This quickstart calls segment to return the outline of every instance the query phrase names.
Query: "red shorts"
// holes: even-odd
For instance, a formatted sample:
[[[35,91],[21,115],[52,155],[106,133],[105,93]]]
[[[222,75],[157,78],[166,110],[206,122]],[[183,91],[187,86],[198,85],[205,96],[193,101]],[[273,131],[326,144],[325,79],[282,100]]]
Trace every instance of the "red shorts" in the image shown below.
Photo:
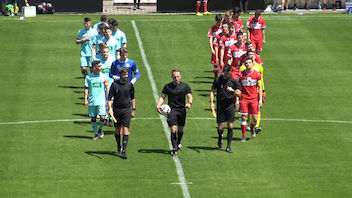
[[[254,115],[258,115],[259,110],[259,106],[258,99],[249,100],[245,100],[243,98],[240,102],[240,114],[245,115],[249,115],[247,114]]]
[[[251,40],[253,48],[257,51],[262,51],[263,50],[262,47],[262,40],[261,39],[259,40]]]

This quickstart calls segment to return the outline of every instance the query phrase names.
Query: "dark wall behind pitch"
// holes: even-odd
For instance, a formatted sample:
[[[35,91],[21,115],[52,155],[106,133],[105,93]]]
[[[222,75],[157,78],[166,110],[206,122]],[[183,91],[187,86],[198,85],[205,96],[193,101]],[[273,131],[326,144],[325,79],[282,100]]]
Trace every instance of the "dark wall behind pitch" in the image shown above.
[[[157,11],[160,12],[194,12],[195,8],[196,0],[157,0]],[[239,7],[239,1],[241,0],[208,0],[208,10],[211,11],[216,11],[233,10],[234,7]],[[248,9],[251,10],[260,9],[264,9],[264,0],[248,0]],[[203,12],[203,5],[201,5],[200,11]]]
[[[31,5],[35,5],[42,2],[51,3],[53,4],[56,11],[59,12],[102,12],[103,8],[103,0],[28,0],[29,4]],[[21,8],[24,4],[24,0],[18,0],[19,7]]]

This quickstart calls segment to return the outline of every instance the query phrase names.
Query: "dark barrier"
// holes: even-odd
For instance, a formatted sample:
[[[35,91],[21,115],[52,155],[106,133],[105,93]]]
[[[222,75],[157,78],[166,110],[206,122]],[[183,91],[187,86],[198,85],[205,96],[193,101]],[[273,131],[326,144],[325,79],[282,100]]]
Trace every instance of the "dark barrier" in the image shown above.
[[[54,7],[56,12],[102,12],[103,8],[103,0],[30,0],[28,1],[30,5],[36,5],[39,3],[44,2],[53,4]],[[18,4],[20,8],[24,5],[24,1],[22,0],[18,0]]]
[[[157,0],[157,11],[160,12],[194,12],[195,8],[196,0]],[[208,10],[211,11],[218,11],[233,10],[234,7],[239,7],[239,1],[241,0],[208,0]],[[264,9],[264,0],[248,0],[248,9],[251,10],[260,9]],[[202,5],[201,7],[201,11],[202,11],[203,7]]]

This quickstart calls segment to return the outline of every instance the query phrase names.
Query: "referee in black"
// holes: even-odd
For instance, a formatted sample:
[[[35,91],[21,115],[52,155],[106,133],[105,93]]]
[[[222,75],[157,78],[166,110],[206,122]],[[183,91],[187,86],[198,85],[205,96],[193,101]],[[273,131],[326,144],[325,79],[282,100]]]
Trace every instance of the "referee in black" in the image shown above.
[[[233,124],[235,116],[235,109],[234,98],[241,96],[240,85],[237,80],[236,80],[231,77],[232,65],[225,65],[223,71],[224,69],[224,75],[219,77],[220,78],[215,78],[210,93],[210,104],[211,108],[214,108],[214,92],[216,91],[217,114],[218,134],[219,135],[218,140],[218,146],[220,150],[222,148],[223,134],[224,127],[226,121],[228,127],[227,140],[228,142],[226,150],[227,152],[232,153],[231,147],[231,143],[233,135]]]
[[[171,108],[171,111],[167,119],[168,124],[171,129],[171,141],[173,149],[171,152],[171,156],[176,156],[178,151],[182,149],[181,140],[183,135],[186,118],[186,108],[191,108],[193,100],[191,88],[185,83],[181,82],[181,71],[175,68],[172,72],[172,76],[173,82],[166,84],[163,89],[160,97],[157,103],[156,108],[159,113],[161,113],[161,108],[160,108],[163,103],[167,95],[168,97],[168,104]],[[186,103],[186,95],[188,99],[188,103]],[[175,134],[177,130],[177,135]]]
[[[123,159],[127,159],[126,150],[128,142],[128,139],[130,132],[129,130],[131,118],[135,116],[135,105],[134,88],[132,83],[128,81],[128,72],[126,68],[121,68],[119,71],[120,79],[116,81],[111,85],[108,97],[108,111],[110,115],[114,115],[114,116],[118,122],[114,124],[115,128],[115,137],[117,144],[117,153],[120,154]],[[120,133],[124,134],[123,135],[123,142],[121,148],[121,137]]]

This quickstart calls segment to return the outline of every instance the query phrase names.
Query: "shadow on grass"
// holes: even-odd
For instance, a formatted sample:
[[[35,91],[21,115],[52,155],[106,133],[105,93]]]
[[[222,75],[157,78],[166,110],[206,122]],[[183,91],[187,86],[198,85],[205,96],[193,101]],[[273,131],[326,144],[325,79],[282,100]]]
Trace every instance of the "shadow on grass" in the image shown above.
[[[200,150],[206,150],[210,151],[215,150],[219,150],[218,147],[214,147],[200,146],[188,146],[187,148],[191,149],[199,153],[200,153]]]
[[[241,141],[241,138],[235,137],[233,137],[232,140],[235,141]],[[223,135],[223,140],[227,140],[226,134]],[[247,137],[246,136],[246,140],[249,141],[253,138]],[[214,139],[218,139],[218,137],[211,137]]]
[[[85,79],[85,77],[81,76],[79,77],[74,77],[74,79]]]
[[[85,92],[83,91],[73,91],[74,93],[83,94]]]
[[[88,114],[83,114],[75,113],[71,115],[78,116],[89,118]]]
[[[165,154],[170,155],[170,151],[169,150],[159,149],[139,149],[138,152],[141,153],[154,153]]]
[[[94,137],[88,136],[74,135],[66,135],[62,137],[68,138],[72,138],[85,139],[91,139]]]
[[[75,103],[77,105],[84,106],[86,104],[82,103],[77,103],[79,102]]]
[[[80,86],[58,86],[59,88],[63,88],[76,89],[84,89],[84,87]]]
[[[92,156],[96,157],[100,159],[101,159],[103,158],[98,155],[108,155],[116,157],[120,157],[121,158],[121,156],[120,156],[114,151],[86,151],[85,153]]]
[[[204,76],[198,76],[193,78],[202,79],[209,79],[214,80],[214,77]]]
[[[189,81],[190,83],[197,84],[211,84],[214,82],[210,81],[206,81],[199,80],[195,81]]]

